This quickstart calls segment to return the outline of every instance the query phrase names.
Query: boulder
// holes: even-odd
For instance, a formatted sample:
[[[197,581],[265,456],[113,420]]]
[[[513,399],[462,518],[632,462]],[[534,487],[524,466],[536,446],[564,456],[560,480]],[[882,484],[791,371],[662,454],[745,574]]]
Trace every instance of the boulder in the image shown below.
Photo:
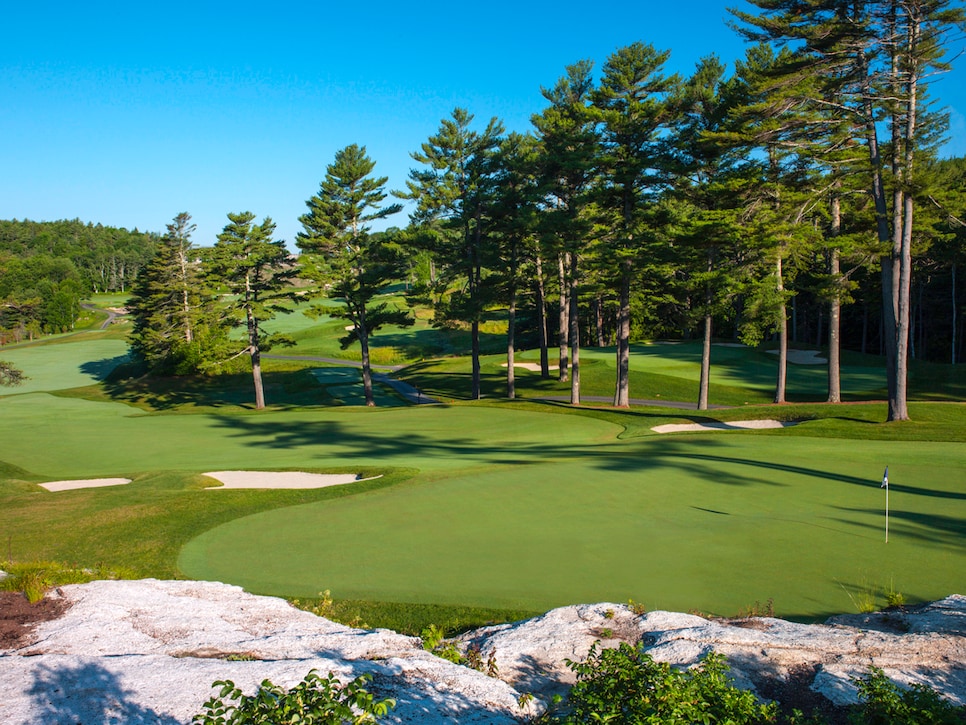
[[[213,693],[212,682],[229,679],[250,694],[265,678],[286,688],[298,683],[312,668],[347,680],[367,672],[373,678],[367,687],[378,697],[394,697],[398,705],[384,721],[403,723],[514,723],[541,711],[552,694],[561,693],[574,681],[566,660],[580,661],[598,639],[605,646],[640,642],[656,659],[690,667],[713,649],[727,656],[735,682],[767,698],[792,682],[836,704],[854,703],[857,691],[851,680],[875,664],[900,683],[927,683],[958,704],[966,703],[966,597],[957,595],[904,611],[836,617],[821,625],[804,625],[771,618],[716,620],[669,612],[635,613],[625,605],[609,603],[563,607],[527,621],[481,628],[455,639],[461,649],[475,648],[498,665],[498,678],[445,661],[423,650],[419,639],[384,630],[357,630],[294,608],[282,599],[248,594],[238,587],[212,582],[140,580],[95,582],[61,587],[53,595],[69,606],[59,618],[39,623],[14,647],[0,650],[0,722],[20,725],[59,722],[189,723]]]

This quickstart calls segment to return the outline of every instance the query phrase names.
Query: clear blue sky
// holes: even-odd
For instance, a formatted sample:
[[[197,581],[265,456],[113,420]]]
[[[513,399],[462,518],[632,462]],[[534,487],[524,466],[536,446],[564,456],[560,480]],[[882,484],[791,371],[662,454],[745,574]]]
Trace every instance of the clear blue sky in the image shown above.
[[[365,146],[391,188],[402,188],[412,163],[410,157],[457,105],[468,108],[482,124],[495,115],[511,130],[528,131],[530,115],[544,107],[539,87],[552,85],[568,64],[587,57],[600,65],[614,49],[638,40],[672,51],[668,71],[689,73],[698,59],[714,51],[727,63],[744,54],[744,45],[726,25],[727,5],[746,7],[743,0],[640,1],[498,0],[489,3],[285,2],[92,2],[10,2],[3,8],[3,38],[0,42],[0,219],[74,219],[161,232],[177,213],[188,210],[197,225],[195,244],[211,245],[232,211],[247,211],[276,220],[278,235],[292,246],[305,200],[315,193],[336,151],[352,142]],[[934,94],[953,111],[953,129],[944,155],[966,155],[966,59],[935,85]],[[390,223],[405,227],[406,213],[390,218]]]

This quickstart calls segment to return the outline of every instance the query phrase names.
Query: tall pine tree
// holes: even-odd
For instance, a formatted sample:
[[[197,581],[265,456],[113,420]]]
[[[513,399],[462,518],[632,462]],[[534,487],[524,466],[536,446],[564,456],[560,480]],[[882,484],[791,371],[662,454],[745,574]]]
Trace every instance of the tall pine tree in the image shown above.
[[[406,326],[414,324],[412,318],[404,311],[392,308],[385,303],[373,305],[373,300],[386,284],[401,274],[399,250],[385,235],[371,235],[368,223],[391,216],[401,210],[400,204],[380,206],[387,196],[384,189],[388,177],[371,177],[376,163],[366,154],[366,148],[353,144],[337,152],[333,163],[328,166],[318,194],[306,201],[309,211],[298,219],[304,228],[297,236],[296,244],[302,251],[302,272],[323,285],[330,285],[330,295],[344,299],[345,307],[326,311],[336,317],[341,317],[351,322],[351,331],[340,341],[344,349],[356,340],[360,344],[366,406],[375,406],[372,385],[369,339],[381,326],[391,324]]]

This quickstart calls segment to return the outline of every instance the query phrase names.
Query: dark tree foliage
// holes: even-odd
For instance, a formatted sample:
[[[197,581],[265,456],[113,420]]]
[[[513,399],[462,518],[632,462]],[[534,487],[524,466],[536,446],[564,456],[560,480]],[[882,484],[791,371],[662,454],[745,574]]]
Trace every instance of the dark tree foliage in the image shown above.
[[[167,227],[167,234],[161,239],[154,256],[142,270],[133,288],[128,305],[133,322],[131,337],[132,352],[156,373],[188,374],[204,370],[222,355],[227,341],[228,324],[214,310],[214,296],[203,275],[199,251],[194,248],[190,237],[195,228],[188,213],[182,211]]]
[[[274,345],[289,342],[280,336],[267,334],[262,327],[263,323],[274,318],[277,313],[290,313],[292,309],[280,303],[294,300],[295,296],[290,284],[297,270],[282,240],[272,239],[275,229],[275,223],[267,216],[261,224],[254,224],[255,214],[248,212],[228,214],[229,221],[206,258],[207,273],[211,281],[225,285],[231,296],[227,311],[247,327],[243,348],[236,353],[235,357],[248,354],[251,362],[256,409],[265,408],[265,398],[261,372],[261,353],[270,349]]]
[[[480,398],[480,326],[488,300],[489,286],[484,282],[490,271],[488,251],[491,244],[493,201],[496,175],[495,157],[505,128],[497,118],[493,117],[482,131],[472,130],[473,115],[463,108],[455,108],[450,118],[442,119],[438,132],[410,156],[423,166],[410,171],[406,192],[394,192],[398,197],[415,201],[417,206],[410,221],[421,231],[421,238],[436,258],[440,271],[435,288],[435,319],[438,324],[469,323],[471,333],[472,381],[471,399]]]
[[[324,311],[351,322],[351,331],[340,341],[344,349],[357,340],[360,344],[366,406],[375,406],[372,386],[369,341],[370,336],[384,325],[410,326],[414,322],[407,312],[389,307],[386,303],[373,304],[373,300],[388,283],[401,276],[403,263],[401,251],[390,234],[371,235],[368,223],[385,218],[401,210],[401,205],[380,206],[386,197],[384,190],[387,177],[371,177],[376,163],[367,156],[365,148],[353,144],[337,152],[333,163],[328,166],[318,194],[305,202],[310,211],[299,218],[304,230],[297,235],[297,245],[304,253],[301,260],[302,274],[330,288],[330,295],[344,300],[346,306]]]
[[[15,386],[21,384],[25,377],[21,371],[8,362],[0,360],[0,386]]]

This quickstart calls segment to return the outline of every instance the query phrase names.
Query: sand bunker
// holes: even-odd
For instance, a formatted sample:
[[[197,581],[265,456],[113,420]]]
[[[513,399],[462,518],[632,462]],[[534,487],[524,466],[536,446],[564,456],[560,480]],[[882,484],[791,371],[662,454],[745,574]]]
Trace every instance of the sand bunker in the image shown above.
[[[211,490],[238,489],[312,489],[352,483],[372,478],[362,478],[356,474],[319,474],[300,472],[231,471],[220,471],[201,474],[219,480],[224,485],[219,487],[211,487]]]
[[[102,487],[122,485],[131,483],[131,479],[121,478],[104,478],[100,479],[68,480],[41,483],[39,485],[50,491],[54,492],[86,488]]]
[[[722,422],[694,423],[682,424],[668,424],[656,426],[651,428],[654,432],[661,433],[693,432],[706,431],[753,429],[769,429],[787,427],[797,424],[792,421],[782,421],[768,419],[764,420],[757,420]]]
[[[520,368],[535,372],[541,372],[541,367],[539,363],[527,362],[514,362],[514,368]],[[549,365],[547,370],[558,370],[560,366],[554,365]],[[502,363],[502,367],[507,367],[508,363]]]

